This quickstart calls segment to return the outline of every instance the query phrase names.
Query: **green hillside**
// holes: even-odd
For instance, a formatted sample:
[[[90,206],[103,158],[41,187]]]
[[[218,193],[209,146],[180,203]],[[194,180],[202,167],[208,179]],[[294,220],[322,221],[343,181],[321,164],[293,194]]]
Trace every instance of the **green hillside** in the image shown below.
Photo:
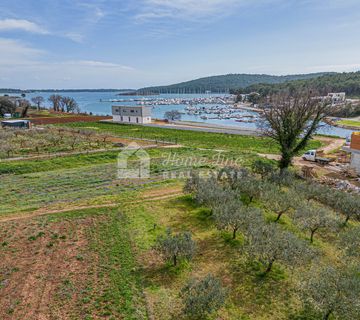
[[[356,97],[360,96],[360,72],[353,72],[349,73],[341,73],[324,75],[320,77],[309,79],[305,79],[285,82],[283,83],[272,84],[268,83],[253,84],[243,89],[244,87],[239,86],[239,90],[236,91],[239,93],[244,93],[257,92],[262,95],[266,95],[270,93],[276,92],[283,89],[296,89],[308,87],[317,90],[321,93],[325,94],[329,92],[346,92],[347,95],[351,97]]]
[[[143,94],[146,93],[203,93],[207,91],[215,92],[227,92],[261,83],[273,84],[282,83],[289,81],[303,79],[310,79],[322,76],[328,73],[314,73],[310,74],[301,74],[295,75],[277,76],[262,74],[231,74],[207,77],[185,82],[166,86],[147,87],[138,90],[138,92]]]

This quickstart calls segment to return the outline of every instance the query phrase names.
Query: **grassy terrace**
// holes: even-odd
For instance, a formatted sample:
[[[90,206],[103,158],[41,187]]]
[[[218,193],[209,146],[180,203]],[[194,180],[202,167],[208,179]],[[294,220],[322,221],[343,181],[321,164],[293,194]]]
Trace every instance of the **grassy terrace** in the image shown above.
[[[145,190],[136,190],[117,199],[118,206],[111,208],[85,209],[41,217],[30,220],[22,220],[0,224],[0,237],[3,242],[3,248],[0,252],[0,281],[7,280],[9,284],[0,293],[0,316],[5,319],[26,318],[31,307],[21,298],[18,287],[20,282],[26,281],[31,274],[34,278],[34,303],[41,307],[43,314],[55,316],[62,319],[155,319],[168,320],[180,317],[181,303],[178,293],[189,278],[203,276],[210,272],[221,279],[229,291],[225,306],[212,319],[236,320],[243,319],[289,319],[294,320],[321,319],[321,315],[301,308],[297,286],[297,278],[306,270],[307,266],[298,266],[293,270],[277,262],[271,274],[264,278],[261,273],[262,267],[258,262],[249,258],[243,251],[243,238],[240,234],[237,240],[232,240],[230,234],[216,229],[208,208],[197,205],[191,197],[182,195],[169,199],[136,201],[130,202],[125,199],[140,199],[146,195],[161,194],[173,186],[165,185]],[[163,233],[169,226],[176,232],[187,230],[192,232],[198,245],[198,251],[193,261],[174,267],[161,261],[153,248],[157,236]],[[335,261],[340,258],[334,235],[319,232],[313,245],[320,252],[322,261]],[[281,223],[282,228],[291,231],[300,238],[308,240],[308,233],[298,229],[287,216]],[[51,273],[52,281],[47,283],[47,277],[40,272]],[[267,211],[267,219],[274,219],[276,215]],[[25,252],[29,255],[27,265],[22,258]],[[47,295],[46,305],[40,298]],[[51,290],[52,294],[48,295],[46,290]]]
[[[210,272],[219,278],[229,291],[225,306],[209,320],[281,319],[302,320],[319,319],[318,315],[307,313],[301,309],[299,296],[296,290],[297,275],[301,275],[304,267],[296,267],[295,272],[279,262],[275,264],[273,272],[266,278],[261,277],[261,265],[244,254],[244,239],[240,232],[237,240],[231,240],[231,233],[217,230],[208,208],[198,205],[192,197],[182,193],[183,179],[164,178],[163,172],[194,168],[217,168],[222,166],[218,159],[235,160],[237,164],[248,168],[259,157],[256,153],[278,153],[277,145],[266,138],[184,131],[146,127],[95,123],[73,123],[71,127],[92,129],[100,133],[109,132],[116,136],[176,141],[183,146],[179,148],[151,148],[147,150],[151,158],[151,178],[132,181],[118,179],[116,163],[118,152],[109,150],[101,153],[71,155],[38,160],[0,161],[0,193],[2,197],[0,208],[0,319],[29,319],[39,317],[59,319],[155,319],[168,320],[181,317],[179,291],[191,277],[201,277]],[[153,248],[157,237],[169,227],[175,232],[190,230],[199,248],[193,261],[173,267],[161,260]],[[334,235],[319,234],[313,245],[323,253],[321,259],[332,261],[337,258],[336,240]],[[290,217],[284,217],[281,226],[308,241],[308,234],[298,229]],[[270,220],[274,219],[274,213],[266,211],[265,216]],[[310,148],[319,148],[320,142],[312,141]],[[255,200],[257,206],[263,205]]]
[[[179,143],[186,146],[198,148],[217,149],[232,151],[239,151],[265,153],[278,153],[279,151],[278,147],[275,142],[268,138],[214,133],[198,132],[181,130],[157,128],[144,126],[129,125],[105,123],[85,122],[67,124],[67,126],[74,128],[79,128],[94,129],[100,133],[107,132],[123,137],[143,138],[156,140],[162,140]],[[317,141],[312,141],[309,148],[318,148],[321,144]]]
[[[337,122],[338,124],[348,126],[354,127],[358,127],[360,130],[360,121],[350,120],[341,120]]]

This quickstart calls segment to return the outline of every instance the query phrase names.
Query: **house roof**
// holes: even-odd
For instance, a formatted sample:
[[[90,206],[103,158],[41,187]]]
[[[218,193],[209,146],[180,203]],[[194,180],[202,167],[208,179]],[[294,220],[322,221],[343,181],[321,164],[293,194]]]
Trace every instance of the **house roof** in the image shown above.
[[[9,124],[16,123],[28,123],[31,121],[27,120],[3,120],[5,121],[1,121],[1,123],[5,123]]]

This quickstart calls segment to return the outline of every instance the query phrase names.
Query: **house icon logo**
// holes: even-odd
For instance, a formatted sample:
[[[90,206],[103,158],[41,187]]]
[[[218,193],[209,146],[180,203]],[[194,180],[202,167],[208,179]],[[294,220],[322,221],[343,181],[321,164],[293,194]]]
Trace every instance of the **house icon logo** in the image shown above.
[[[141,179],[150,177],[150,157],[148,153],[140,146],[136,143],[132,143],[123,150],[118,154],[117,163],[117,171],[118,179]]]

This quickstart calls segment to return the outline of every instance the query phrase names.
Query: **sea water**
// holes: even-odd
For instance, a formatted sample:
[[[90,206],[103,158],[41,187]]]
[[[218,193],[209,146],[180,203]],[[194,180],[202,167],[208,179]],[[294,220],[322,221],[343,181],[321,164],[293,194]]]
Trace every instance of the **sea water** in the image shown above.
[[[223,94],[163,94],[156,96],[151,96],[147,97],[141,96],[128,96],[120,95],[116,92],[111,91],[91,92],[84,91],[72,92],[61,91],[56,93],[65,96],[73,97],[77,102],[82,112],[91,113],[95,115],[111,115],[111,105],[135,105],[140,103],[136,101],[118,102],[110,102],[109,100],[117,99],[132,100],[151,98],[181,98],[185,99],[198,98],[202,98],[214,96],[223,96]],[[193,121],[228,126],[236,126],[244,128],[257,128],[257,123],[238,122],[233,119],[201,119],[201,115],[188,115],[184,110],[187,105],[179,105],[159,105],[152,107],[152,117],[154,118],[163,119],[166,111],[173,110],[177,110],[183,113],[181,119],[185,121]],[[323,125],[318,131],[318,133],[343,137],[345,138],[350,136],[353,130],[350,130],[321,124]],[[50,103],[48,100],[49,97],[57,92],[30,92],[32,93],[27,93],[25,98],[30,100],[33,96],[43,96],[46,101],[44,105],[49,107]],[[246,111],[243,113],[257,115],[253,112]]]

